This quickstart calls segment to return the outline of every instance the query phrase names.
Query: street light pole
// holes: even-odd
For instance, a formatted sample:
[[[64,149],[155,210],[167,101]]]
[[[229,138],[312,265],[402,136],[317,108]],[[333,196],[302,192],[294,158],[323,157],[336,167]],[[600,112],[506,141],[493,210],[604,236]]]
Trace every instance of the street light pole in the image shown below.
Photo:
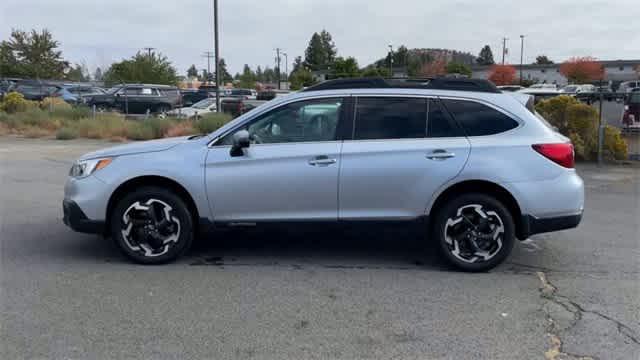
[[[218,10],[218,0],[214,0],[214,26],[215,48],[215,71],[216,93],[216,111],[221,113],[220,92],[220,83],[219,60],[219,33]]]
[[[524,45],[524,41],[525,35],[520,35],[521,41],[521,48],[520,67],[520,86],[522,86],[523,82],[523,59]]]
[[[506,45],[506,43],[508,39],[509,38],[503,37],[503,43],[502,60],[502,65],[506,64],[505,63],[505,58],[507,50]]]

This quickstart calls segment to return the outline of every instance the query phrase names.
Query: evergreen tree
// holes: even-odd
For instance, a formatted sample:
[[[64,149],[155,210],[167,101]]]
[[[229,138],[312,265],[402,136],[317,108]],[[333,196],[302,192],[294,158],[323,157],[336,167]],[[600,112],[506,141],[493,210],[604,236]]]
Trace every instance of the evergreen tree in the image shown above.
[[[196,64],[192,64],[187,71],[187,76],[190,78],[197,78],[198,76],[198,71],[195,65]]]
[[[476,61],[480,65],[491,65],[495,64],[492,51],[489,45],[485,45],[480,52],[478,57]]]

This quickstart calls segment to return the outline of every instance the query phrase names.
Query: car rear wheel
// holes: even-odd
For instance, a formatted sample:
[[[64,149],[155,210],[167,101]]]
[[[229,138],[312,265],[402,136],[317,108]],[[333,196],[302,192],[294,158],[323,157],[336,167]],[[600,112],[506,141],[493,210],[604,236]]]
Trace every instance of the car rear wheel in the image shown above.
[[[193,241],[193,223],[191,215],[183,200],[171,192],[161,188],[145,187],[137,190],[127,195],[118,202],[112,214],[111,221],[111,233],[117,245],[126,256],[137,263],[146,264],[160,264],[174,261],[189,249]]]
[[[504,261],[512,251],[515,241],[515,227],[512,215],[500,201],[488,195],[474,193],[461,195],[451,200],[441,208],[436,215],[433,228],[434,236],[445,259],[452,265],[460,270],[472,272],[480,272],[490,270]]]

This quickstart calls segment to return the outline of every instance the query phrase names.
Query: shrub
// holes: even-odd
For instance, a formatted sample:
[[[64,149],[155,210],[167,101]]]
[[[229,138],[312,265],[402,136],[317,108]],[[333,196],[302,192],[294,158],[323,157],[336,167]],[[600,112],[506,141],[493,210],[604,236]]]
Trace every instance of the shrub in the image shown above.
[[[40,108],[45,111],[49,111],[52,112],[56,110],[70,110],[72,109],[71,105],[65,102],[62,98],[58,97],[45,97],[40,104]]]
[[[71,140],[77,138],[78,134],[77,130],[72,128],[66,127],[64,127],[59,129],[56,133],[56,139],[61,140]]]
[[[57,107],[51,112],[51,116],[54,117],[63,119],[67,120],[76,121],[83,118],[87,118],[91,117],[91,109],[86,106],[76,106],[74,107]]]
[[[195,122],[195,127],[200,133],[207,134],[212,132],[218,129],[227,123],[231,120],[231,116],[227,114],[221,113],[210,113],[205,115],[200,119]]]
[[[0,110],[10,114],[15,113],[27,111],[27,110],[32,108],[37,107],[37,103],[32,101],[26,100],[22,94],[15,92],[11,92],[4,96],[2,103],[0,101]]]
[[[126,130],[128,138],[134,140],[150,140],[156,138],[154,130],[149,124],[145,124],[144,122],[140,122],[130,121],[127,126],[127,130]]]
[[[150,118],[143,121],[143,126],[150,128],[153,133],[153,138],[160,138],[164,137],[168,131],[174,124],[173,120],[168,119],[154,118]]]
[[[80,137],[84,137],[96,139],[107,139],[116,136],[126,136],[127,132],[127,126],[128,122],[122,116],[114,114],[103,115],[96,119],[86,118],[80,120],[72,126],[77,130]]]
[[[604,142],[603,146],[604,148],[604,154],[611,158],[618,160],[626,160],[628,157],[628,148],[627,144],[625,140],[621,135],[620,130],[612,126],[608,125],[605,127]]]
[[[597,157],[598,141],[598,112],[592,107],[582,103],[572,97],[566,96],[559,96],[541,102],[536,105],[536,110],[546,118],[550,124],[558,128],[560,132],[571,139],[575,149],[576,158],[580,160],[592,160]],[[608,126],[605,128],[604,151],[608,158],[619,159],[626,159],[627,155],[627,146],[625,141],[621,136],[619,131],[613,127]]]

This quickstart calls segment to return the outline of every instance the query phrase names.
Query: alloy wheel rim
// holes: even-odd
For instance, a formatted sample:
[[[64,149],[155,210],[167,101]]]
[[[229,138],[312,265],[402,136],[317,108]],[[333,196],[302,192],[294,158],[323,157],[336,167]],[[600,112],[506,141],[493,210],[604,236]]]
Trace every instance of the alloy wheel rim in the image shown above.
[[[503,239],[505,231],[503,221],[495,211],[486,209],[482,205],[474,204],[461,206],[457,211],[455,216],[448,218],[444,228],[446,246],[451,254],[458,259],[467,263],[477,263],[486,262],[492,259],[499,253],[503,246]]]
[[[181,231],[181,224],[178,218],[173,215],[173,208],[165,202],[157,199],[150,199],[145,202],[137,201],[128,207],[124,213],[122,219],[123,223],[121,232],[125,243],[129,249],[146,257],[157,257],[167,254],[173,245],[174,246],[178,243]]]

